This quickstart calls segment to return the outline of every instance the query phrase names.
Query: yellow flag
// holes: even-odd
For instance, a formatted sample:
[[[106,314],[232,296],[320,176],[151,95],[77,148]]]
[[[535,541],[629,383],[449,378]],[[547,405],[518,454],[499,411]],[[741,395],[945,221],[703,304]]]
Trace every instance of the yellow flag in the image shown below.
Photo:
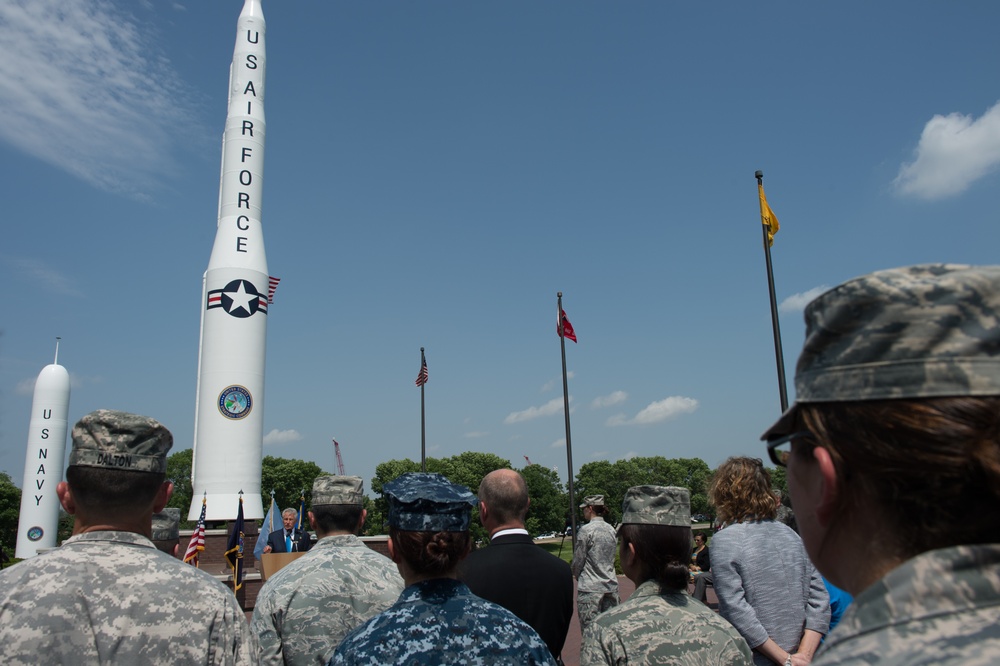
[[[768,228],[767,233],[769,246],[773,246],[774,235],[779,231],[780,227],[777,217],[771,209],[766,199],[763,188],[762,183],[758,180],[760,207],[762,224]]]

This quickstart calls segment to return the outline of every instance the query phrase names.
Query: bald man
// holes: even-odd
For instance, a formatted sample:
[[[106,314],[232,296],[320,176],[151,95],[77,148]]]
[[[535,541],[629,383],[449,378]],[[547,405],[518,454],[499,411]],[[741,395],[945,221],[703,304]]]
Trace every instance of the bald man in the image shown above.
[[[571,570],[567,563],[534,544],[525,527],[525,519],[530,503],[526,482],[519,473],[510,469],[501,469],[492,472],[483,479],[478,489],[480,521],[490,534],[490,546],[472,552],[460,565],[459,574],[461,580],[478,596],[507,608],[537,631],[555,658],[559,659],[566,637],[573,611],[573,582]]]

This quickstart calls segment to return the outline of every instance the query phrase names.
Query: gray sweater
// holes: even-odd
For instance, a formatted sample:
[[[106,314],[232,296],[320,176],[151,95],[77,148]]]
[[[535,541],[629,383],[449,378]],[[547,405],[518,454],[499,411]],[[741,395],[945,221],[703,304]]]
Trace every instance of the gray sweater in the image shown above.
[[[830,614],[828,594],[820,575],[810,561],[799,536],[786,525],[770,520],[732,524],[718,532],[711,541],[714,588],[719,601],[719,613],[732,623],[753,649],[770,638],[786,651],[794,653],[806,628],[824,634],[828,632]],[[754,663],[763,666],[772,663],[764,655],[754,652]]]

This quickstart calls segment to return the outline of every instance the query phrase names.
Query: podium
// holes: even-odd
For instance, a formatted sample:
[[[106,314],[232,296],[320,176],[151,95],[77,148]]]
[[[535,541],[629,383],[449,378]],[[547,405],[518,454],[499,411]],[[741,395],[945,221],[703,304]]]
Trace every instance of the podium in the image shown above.
[[[292,552],[290,553],[262,553],[260,558],[261,564],[261,572],[262,580],[266,582],[266,580],[275,574],[281,569],[300,557],[306,554],[305,552]]]

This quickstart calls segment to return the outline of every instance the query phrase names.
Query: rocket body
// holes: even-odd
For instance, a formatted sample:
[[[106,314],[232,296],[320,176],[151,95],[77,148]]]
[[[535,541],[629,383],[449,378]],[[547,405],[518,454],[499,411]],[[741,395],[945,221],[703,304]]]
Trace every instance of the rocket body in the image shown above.
[[[55,489],[63,476],[70,390],[69,374],[62,365],[52,364],[44,367],[36,380],[32,404],[22,489],[15,557],[23,559],[35,556],[39,549],[56,547],[60,503]]]
[[[235,520],[242,490],[245,519],[263,518],[260,484],[262,449],[266,334],[269,280],[261,221],[265,127],[264,106],[265,56],[265,23],[259,0],[246,0],[237,24],[237,37],[230,74],[229,104],[223,141],[217,235],[203,282],[201,340],[200,344],[192,478],[193,499],[188,518],[195,521],[200,516],[202,496],[207,494],[207,520]]]

